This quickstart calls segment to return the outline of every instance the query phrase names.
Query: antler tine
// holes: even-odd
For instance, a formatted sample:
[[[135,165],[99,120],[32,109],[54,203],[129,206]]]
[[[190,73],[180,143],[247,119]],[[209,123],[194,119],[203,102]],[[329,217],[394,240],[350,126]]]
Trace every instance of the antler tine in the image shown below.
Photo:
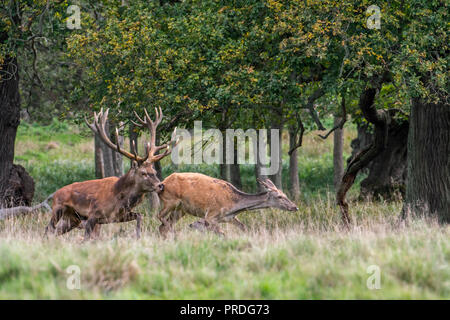
[[[93,134],[97,134],[98,133],[94,125],[89,123],[85,115],[84,118],[86,125],[95,133]]]
[[[153,124],[153,121],[151,119],[151,117],[150,117],[146,108],[144,108],[144,110],[146,118],[146,124],[151,123],[149,124]]]
[[[132,120],[130,120],[132,124],[136,126],[137,127],[141,128],[144,126],[141,124],[139,124]]]
[[[158,123],[159,117],[158,109],[155,107],[155,122]]]
[[[157,147],[159,151],[160,150],[166,148],[166,151],[163,153],[153,157],[152,161],[155,162],[159,161],[160,160],[170,154],[180,141],[179,136],[177,139],[176,136],[176,130],[177,128],[176,127],[172,133],[172,135],[171,140],[167,143],[161,146]]]
[[[106,133],[106,124],[109,112],[109,108],[104,113],[102,108],[98,114],[94,112],[94,120],[93,124],[89,124],[85,118],[86,122],[91,129],[95,134],[98,134],[101,139],[107,146],[125,156],[130,159],[135,160],[139,162],[144,162],[148,158],[142,158],[138,156],[136,152],[133,154],[124,150],[120,148],[119,142],[119,135],[117,127],[115,130],[116,144],[112,142]]]
[[[146,156],[142,159],[145,159],[142,161],[145,161],[149,158],[151,149],[151,147],[149,141],[146,145]]]
[[[156,120],[156,126],[157,126],[161,123],[163,116],[162,110],[160,106],[159,109],[159,113],[158,110],[155,106]]]
[[[135,115],[142,124],[145,125],[146,123],[146,121],[145,121],[141,118],[140,117],[136,112],[137,111],[133,111]],[[138,127],[142,127],[142,125],[138,124],[133,121],[132,120],[133,124],[134,124],[138,126]]]
[[[133,140],[132,139],[132,143],[131,145],[132,151],[136,159],[138,157],[136,147],[135,141]]]
[[[150,132],[150,156],[153,156],[157,150],[155,149],[156,145],[156,131],[157,123],[155,126],[155,124],[150,117],[148,112],[146,108],[144,108],[145,116],[146,120],[146,124]]]

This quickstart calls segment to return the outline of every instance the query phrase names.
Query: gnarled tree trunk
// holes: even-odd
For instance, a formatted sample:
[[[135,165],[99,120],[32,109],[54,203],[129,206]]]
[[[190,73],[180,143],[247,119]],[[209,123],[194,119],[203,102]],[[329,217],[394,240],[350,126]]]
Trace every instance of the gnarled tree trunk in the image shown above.
[[[289,130],[289,144],[290,148],[289,161],[289,191],[294,199],[297,200],[299,197],[300,191],[298,171],[298,154],[297,137],[296,130],[292,126]]]
[[[368,170],[368,177],[361,182],[361,190],[360,197],[365,198],[376,198],[380,197],[387,200],[391,200],[397,198],[399,194],[404,196],[405,187],[407,172],[407,149],[408,129],[409,125],[408,121],[398,121],[391,119],[388,131],[388,140],[385,149],[377,156],[362,170]],[[373,134],[369,132],[368,125],[358,126],[358,137],[350,143],[353,149],[353,156],[371,144],[373,138]]]
[[[410,125],[408,141],[408,179],[407,183],[405,204],[403,210],[403,216],[410,214],[423,214],[437,218],[441,222],[450,222],[450,106],[447,104],[425,104],[422,100],[414,99],[412,105],[410,119]]]
[[[333,132],[333,156],[334,178],[334,184],[335,190],[338,190],[340,182],[344,173],[343,156],[343,145],[344,129],[338,128]],[[336,115],[334,117],[334,126],[338,126],[342,122],[342,118]]]
[[[277,188],[282,189],[282,128],[283,126],[280,120],[275,120],[274,125],[273,124],[272,129],[278,129],[278,136],[279,144],[275,146],[273,142],[272,144],[272,139],[270,139],[270,148],[274,148],[272,147],[278,148],[278,158],[276,159],[272,158],[270,159],[272,168],[274,162],[278,162],[278,169],[275,174],[271,175],[270,178]],[[271,134],[269,134],[269,137],[271,137]],[[272,151],[271,149],[271,153],[272,155]]]
[[[349,162],[336,195],[338,205],[340,206],[343,223],[347,226],[352,222],[348,212],[348,204],[345,198],[348,191],[353,184],[358,172],[374,159],[379,154],[384,150],[388,135],[388,129],[389,115],[383,110],[377,110],[374,105],[374,102],[377,89],[373,88],[366,88],[360,97],[359,106],[366,120],[373,124],[375,128],[374,139],[372,144],[361,151],[352,158]]]
[[[231,181],[230,181],[236,188],[241,189],[242,189],[242,184],[240,172],[240,165],[236,162],[238,162],[237,145],[238,144],[234,143],[234,160],[233,164],[230,165],[230,177]]]
[[[6,57],[0,67],[0,135],[1,139],[0,148],[0,206],[13,206],[22,202],[26,204],[31,202],[34,191],[34,185],[31,179],[25,171],[13,166],[15,141],[17,129],[20,122],[20,108],[19,79],[17,59],[14,57]],[[0,36],[2,44],[8,35],[2,32]],[[23,173],[25,174],[19,174],[19,171]]]

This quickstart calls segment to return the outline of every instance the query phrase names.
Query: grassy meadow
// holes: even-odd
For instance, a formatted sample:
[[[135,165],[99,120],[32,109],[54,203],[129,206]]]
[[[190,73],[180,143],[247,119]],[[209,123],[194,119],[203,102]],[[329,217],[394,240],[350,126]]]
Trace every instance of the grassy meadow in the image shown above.
[[[450,228],[425,219],[416,219],[397,225],[397,218],[401,208],[401,202],[365,202],[357,200],[360,177],[348,194],[354,224],[349,232],[341,227],[339,211],[335,204],[332,182],[332,137],[324,141],[313,132],[305,136],[304,146],[299,149],[299,173],[302,192],[298,201],[299,211],[295,213],[276,210],[263,210],[241,214],[240,219],[249,226],[249,232],[243,233],[232,226],[224,225],[225,238],[189,229],[187,225],[195,219],[187,217],[178,222],[176,234],[164,240],[159,236],[156,216],[144,203],[138,210],[145,214],[142,239],[136,240],[134,236],[135,222],[103,226],[101,239],[82,244],[82,230],[75,230],[61,237],[47,239],[43,237],[44,228],[50,217],[46,212],[0,222],[0,299],[41,299],[274,299],[450,299]],[[55,120],[50,126],[20,124],[16,147],[16,162],[24,165],[36,181],[36,203],[60,187],[73,182],[94,178],[93,157],[93,141],[85,128],[78,128]],[[80,271],[80,289],[70,290],[67,286],[67,267],[77,265]],[[241,172],[246,191],[254,191],[256,186],[252,166],[243,166]],[[218,177],[218,168],[213,166],[179,166],[178,171],[197,171]],[[380,289],[368,289],[367,280],[373,273],[369,267],[375,265],[380,269]],[[350,154],[350,143],[357,131],[349,124],[345,134],[345,157]],[[167,177],[174,169],[166,158],[163,162],[163,175]],[[287,181],[287,158],[282,176]]]

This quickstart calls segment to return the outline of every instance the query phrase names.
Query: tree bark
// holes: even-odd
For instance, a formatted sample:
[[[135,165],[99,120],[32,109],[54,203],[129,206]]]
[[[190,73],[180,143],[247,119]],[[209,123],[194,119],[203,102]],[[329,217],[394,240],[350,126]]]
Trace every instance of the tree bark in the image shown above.
[[[153,211],[158,210],[158,209],[160,205],[160,202],[158,194],[156,192],[152,192],[148,195],[150,211],[151,210]],[[161,180],[159,181],[163,181],[162,172],[162,167],[159,160],[158,162],[154,163],[154,167],[156,171],[157,178]],[[158,133],[157,133],[155,141],[156,145],[159,145],[160,141],[160,137]]]
[[[340,182],[344,173],[343,154],[343,145],[344,129],[338,128],[333,132],[333,156],[334,178],[334,186],[335,190],[338,190]],[[342,120],[342,118],[336,115],[334,117],[334,126],[338,126]]]
[[[260,153],[260,142],[261,138],[259,134],[257,136],[256,150],[254,151],[256,152],[255,157],[256,162],[255,165],[254,170],[255,168],[255,177],[258,179],[263,180],[267,179],[267,176],[263,175],[262,176],[261,169],[262,165],[260,156],[259,151]],[[260,192],[264,191],[264,187],[261,184],[257,183],[256,182],[258,192]]]
[[[405,203],[402,214],[403,217],[410,214],[422,214],[428,216],[437,218],[438,221],[447,223],[450,222],[450,106],[444,103],[438,104],[427,104],[422,101],[417,99],[413,99],[411,108],[410,123],[408,141],[408,176]]]
[[[272,128],[274,129],[278,129],[279,141],[279,145],[274,147],[278,147],[278,152],[279,156],[278,159],[271,159],[271,162],[276,161],[278,162],[278,169],[276,173],[270,176],[270,178],[275,185],[275,186],[281,190],[282,190],[282,126],[283,128],[281,121],[277,122]],[[270,148],[272,148],[272,142],[270,138]],[[269,137],[271,136],[270,134]]]
[[[17,60],[15,57],[6,57],[3,64],[0,67],[1,74],[0,85],[0,135],[2,142],[0,145],[0,206],[7,205],[5,197],[9,187],[9,181],[13,165],[15,141],[17,129],[20,122],[20,106],[19,83],[19,78]],[[3,41],[4,35],[2,31],[1,37]]]
[[[340,207],[344,225],[349,226],[351,219],[348,212],[348,204],[345,198],[348,191],[353,184],[358,172],[374,159],[379,154],[384,150],[388,135],[388,131],[389,115],[383,110],[377,110],[374,105],[374,102],[377,89],[373,88],[368,88],[360,95],[359,106],[366,120],[375,125],[375,131],[374,140],[372,144],[354,156],[349,162],[336,195],[337,202]]]
[[[103,153],[101,144],[103,143],[101,141],[97,134],[94,134],[94,151],[95,171],[95,175],[97,179],[101,179],[105,177],[105,173],[103,157]]]
[[[228,181],[229,179],[229,167],[226,163],[226,153],[227,155],[226,148],[226,135],[225,130],[221,130],[222,135],[223,139],[222,144],[222,163],[218,166],[220,166],[220,178],[223,180]]]
[[[362,170],[368,171],[368,177],[361,182],[361,188],[360,197],[366,199],[377,198],[381,198],[385,200],[392,200],[405,195],[407,171],[407,144],[409,121],[399,121],[392,119],[389,125],[387,147]],[[373,134],[369,132],[367,125],[362,125],[358,127],[358,137],[351,142],[353,155],[370,145],[373,138]]]
[[[124,174],[123,165],[123,155],[116,151],[110,150],[112,151],[113,163],[113,167],[114,175],[118,177],[122,176]],[[116,137],[113,133],[113,137],[111,137],[112,141],[119,145],[122,149],[124,144],[124,139],[123,135],[118,134],[118,140],[120,141],[115,141]],[[122,123],[119,125],[123,125]]]
[[[293,198],[296,200],[299,198],[300,191],[298,171],[298,152],[296,132],[294,128],[291,127],[289,130],[289,143],[291,152],[289,156],[290,161],[289,162],[289,190]]]
[[[138,153],[139,148],[138,147],[138,134],[136,131],[136,126],[132,123],[130,123],[129,128],[129,140],[130,148],[133,152],[133,143],[135,148],[136,153]],[[131,168],[132,161],[134,161],[130,159],[130,166]]]
[[[242,184],[240,172],[240,165],[236,162],[238,162],[237,147],[236,143],[234,143],[234,160],[233,164],[230,165],[230,176],[231,182],[236,188],[241,189],[242,189]]]
[[[113,151],[102,141],[100,141],[100,147],[102,151],[103,164],[104,172],[104,177],[116,176],[115,175],[113,161]],[[105,128],[106,133],[110,138],[110,132],[109,127],[110,129],[109,121],[106,122]]]

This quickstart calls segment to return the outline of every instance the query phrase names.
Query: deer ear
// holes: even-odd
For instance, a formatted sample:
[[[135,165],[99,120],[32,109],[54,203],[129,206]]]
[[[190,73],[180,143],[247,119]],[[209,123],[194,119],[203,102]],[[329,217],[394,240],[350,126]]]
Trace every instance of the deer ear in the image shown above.
[[[139,167],[137,166],[139,166],[137,161],[133,160],[131,163],[131,169],[135,169]]]
[[[265,182],[266,185],[270,188],[276,188],[276,187],[270,179],[266,179]]]
[[[256,179],[259,184],[265,188],[263,189],[266,189],[267,191],[268,187],[267,184],[262,180],[258,178]]]

